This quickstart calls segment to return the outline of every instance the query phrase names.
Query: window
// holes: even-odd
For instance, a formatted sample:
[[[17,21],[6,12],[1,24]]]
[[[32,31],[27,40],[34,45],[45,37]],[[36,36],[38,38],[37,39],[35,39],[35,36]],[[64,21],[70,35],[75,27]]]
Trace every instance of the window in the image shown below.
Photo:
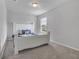
[[[31,31],[31,33],[34,32],[34,27],[33,23],[28,23],[30,24],[16,24],[14,27],[14,31],[17,33],[15,34],[20,33],[21,33],[28,30],[29,31]]]
[[[41,19],[40,22],[40,31],[43,32],[47,32],[47,17],[45,17]]]

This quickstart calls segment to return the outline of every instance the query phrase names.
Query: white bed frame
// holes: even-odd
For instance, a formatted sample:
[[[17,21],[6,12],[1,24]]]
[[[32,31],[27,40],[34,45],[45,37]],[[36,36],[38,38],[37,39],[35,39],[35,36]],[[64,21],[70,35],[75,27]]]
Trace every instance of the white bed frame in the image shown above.
[[[37,35],[35,36],[22,37],[15,37],[14,41],[15,49],[15,54],[18,54],[20,50],[24,50],[25,49],[37,47],[41,45],[45,44],[49,42],[49,35]]]

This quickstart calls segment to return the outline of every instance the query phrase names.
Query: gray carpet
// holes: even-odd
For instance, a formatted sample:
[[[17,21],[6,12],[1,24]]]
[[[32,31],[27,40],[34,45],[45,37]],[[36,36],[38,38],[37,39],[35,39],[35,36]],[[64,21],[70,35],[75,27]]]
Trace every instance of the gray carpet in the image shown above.
[[[26,50],[19,52],[21,53],[17,55],[13,55],[13,50],[12,45],[13,47],[12,43],[13,45],[12,41],[9,41],[9,45],[8,43],[4,56],[4,59],[79,59],[79,51],[76,51],[72,49],[61,46],[54,43],[53,42],[51,47],[50,45],[41,46],[37,48]]]

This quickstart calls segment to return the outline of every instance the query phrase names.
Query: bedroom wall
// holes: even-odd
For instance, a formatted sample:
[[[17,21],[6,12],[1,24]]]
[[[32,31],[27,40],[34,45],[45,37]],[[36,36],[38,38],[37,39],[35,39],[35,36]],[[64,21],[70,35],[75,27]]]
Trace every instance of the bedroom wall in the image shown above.
[[[5,11],[7,11],[5,3],[5,0],[0,0],[0,54],[2,50],[7,38],[7,21],[6,23],[7,17],[7,12]]]
[[[58,6],[50,11],[49,11],[46,13],[39,16],[38,15],[38,19],[45,17],[49,18],[48,19],[48,29],[50,32],[50,40],[63,44],[74,48],[79,49],[79,0],[72,0],[64,4]]]

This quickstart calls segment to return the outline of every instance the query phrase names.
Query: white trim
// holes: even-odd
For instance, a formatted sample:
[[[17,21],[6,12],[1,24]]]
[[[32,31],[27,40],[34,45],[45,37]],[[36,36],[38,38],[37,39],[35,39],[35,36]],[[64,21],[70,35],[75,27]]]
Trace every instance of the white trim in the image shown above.
[[[3,48],[0,52],[0,58],[2,59],[3,57],[4,52],[5,48],[4,46]]]
[[[0,59],[2,59],[4,55],[5,47],[6,49],[7,40],[6,40],[4,45],[1,51],[0,52]]]
[[[58,42],[53,40],[50,40],[50,42],[58,44],[59,45],[69,48],[73,49],[74,50],[79,51],[79,49],[68,45],[63,43]],[[52,45],[51,43],[49,44]]]

